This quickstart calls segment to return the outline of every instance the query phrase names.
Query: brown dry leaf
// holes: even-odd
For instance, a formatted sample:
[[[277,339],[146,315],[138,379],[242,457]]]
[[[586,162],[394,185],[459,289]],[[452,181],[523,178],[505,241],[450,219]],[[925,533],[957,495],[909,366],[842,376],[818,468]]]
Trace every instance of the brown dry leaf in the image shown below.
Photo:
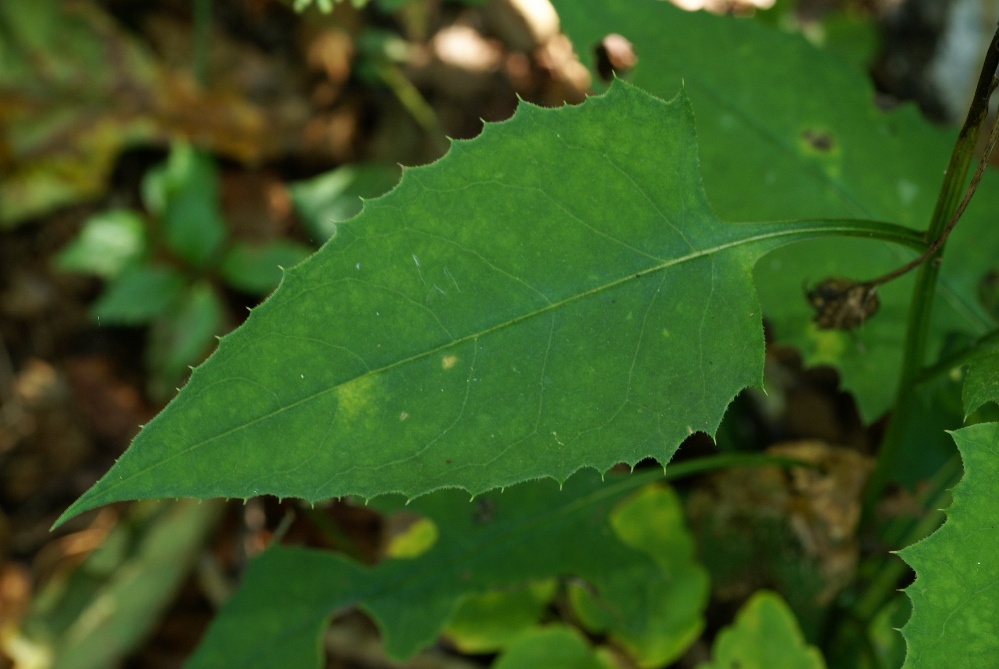
[[[708,477],[691,495],[687,504],[692,526],[700,538],[706,562],[716,558],[729,577],[720,579],[716,592],[722,599],[741,599],[759,587],[779,585],[782,580],[810,581],[810,604],[824,606],[850,581],[855,569],[859,550],[856,533],[861,507],[860,498],[864,483],[872,467],[871,460],[858,452],[813,440],[779,444],[766,449],[769,454],[792,458],[815,464],[817,469],[797,467],[786,470],[775,466],[732,469]],[[728,554],[711,556],[705,546],[710,546]],[[788,577],[788,569],[804,570]]]

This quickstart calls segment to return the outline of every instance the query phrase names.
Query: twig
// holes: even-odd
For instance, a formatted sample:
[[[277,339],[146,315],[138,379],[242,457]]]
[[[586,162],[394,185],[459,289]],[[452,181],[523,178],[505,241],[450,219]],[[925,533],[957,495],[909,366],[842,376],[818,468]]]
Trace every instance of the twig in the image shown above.
[[[894,270],[874,279],[864,282],[863,285],[873,288],[886,283],[905,274],[919,266],[942,248],[950,234],[963,214],[967,206],[977,189],[999,137],[999,113],[997,115],[982,157],[961,201],[941,233],[919,257]],[[993,77],[991,93],[999,82],[999,77]]]

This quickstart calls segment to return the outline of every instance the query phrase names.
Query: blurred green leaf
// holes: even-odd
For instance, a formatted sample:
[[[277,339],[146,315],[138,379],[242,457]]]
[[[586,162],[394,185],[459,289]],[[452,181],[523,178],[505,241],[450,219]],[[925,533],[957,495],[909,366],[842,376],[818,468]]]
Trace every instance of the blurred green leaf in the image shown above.
[[[555,580],[546,580],[518,588],[492,591],[480,594],[469,595],[461,599],[444,632],[462,653],[478,654],[495,652],[508,645],[526,630],[537,624],[555,593],[556,585]]]
[[[866,71],[877,57],[880,46],[880,36],[878,26],[873,16],[864,16],[849,12],[834,12],[822,20],[820,25],[821,35],[820,45],[826,50],[862,71]]]
[[[111,282],[90,309],[90,316],[102,325],[123,325],[130,326],[147,324],[156,318],[167,314],[181,299],[186,283],[185,277],[178,271],[170,267],[158,265],[130,267]]]
[[[218,179],[214,163],[210,156],[182,142],[175,142],[165,163],[147,172],[142,184],[143,199],[148,210],[159,218],[167,246],[195,267],[204,267],[211,261],[226,237],[226,228],[219,207]]]
[[[960,382],[945,375],[924,384],[916,389],[914,398],[917,408],[908,424],[905,437],[902,441],[898,462],[893,469],[891,480],[911,490],[937,472],[956,452],[953,440],[946,432],[963,426],[963,417]]]
[[[608,665],[601,661],[585,639],[576,631],[563,626],[551,626],[528,631],[518,638],[498,657],[491,669],[524,669],[528,668],[561,669],[609,669]]]
[[[596,590],[613,581],[616,571],[656,573],[657,567],[647,555],[620,542],[609,525],[608,516],[616,501],[662,474],[658,471],[624,477],[608,476],[606,482],[590,469],[573,475],[562,487],[550,480],[539,480],[480,495],[470,502],[466,493],[449,489],[418,498],[407,505],[401,496],[380,497],[371,504],[387,514],[402,510],[432,519],[441,533],[432,548],[414,559],[386,560],[369,569],[334,553],[274,546],[252,561],[241,586],[214,621],[188,669],[220,668],[267,669],[278,665],[305,669],[318,666],[317,641],[331,612],[353,604],[362,607],[380,627],[387,654],[396,658],[407,657],[433,640],[445,626],[457,603],[466,595],[569,574],[593,583]],[[654,586],[657,595],[668,594]]]
[[[369,199],[383,195],[394,187],[399,181],[401,170],[398,166],[370,163],[344,166],[305,181],[289,184],[289,189],[294,206],[306,229],[317,243],[323,243],[335,234],[338,223],[356,216],[362,210],[362,198]]]
[[[999,344],[994,344],[983,348],[974,355],[968,362],[968,369],[963,388],[963,399],[965,418],[987,402],[999,402]]]
[[[698,669],[819,669],[825,669],[825,663],[818,649],[806,644],[792,612],[778,594],[767,591],[757,591],[738,613],[733,625],[725,628],[716,636],[712,649],[713,661],[708,664],[701,664]]]
[[[283,239],[259,245],[241,242],[234,243],[224,254],[219,266],[220,275],[227,284],[243,292],[256,295],[265,295],[277,287],[281,280],[283,268],[293,267],[310,255],[312,250],[294,241]]]
[[[172,395],[190,367],[199,363],[206,357],[216,342],[216,337],[224,334],[224,308],[214,288],[208,283],[203,281],[195,284],[188,289],[175,309],[153,323],[147,350],[151,375],[150,384],[151,394],[158,399],[165,399]]]
[[[194,562],[221,515],[224,505],[217,501],[200,502],[188,500],[177,502],[147,502],[133,508],[125,519],[114,526],[102,543],[75,569],[57,576],[38,592],[17,631],[7,630],[3,638],[4,649],[23,667],[43,666],[49,669],[103,669],[114,667],[152,631]],[[43,665],[33,664],[31,659],[49,658]]]
[[[593,589],[574,585],[570,590],[570,600],[579,619],[589,630],[605,634],[634,654],[640,667],[658,667],[677,659],[700,635],[704,627],[703,613],[709,596],[709,582],[707,571],[695,561],[693,540],[684,522],[683,509],[676,494],[671,488],[652,486],[623,502],[611,512],[610,522],[616,536],[625,544],[648,555],[654,562],[623,565],[592,582]]]
[[[876,659],[868,665],[873,669],[897,669],[903,666],[906,653],[905,641],[899,631],[909,618],[911,614],[911,606],[909,601],[905,596],[900,594],[893,598],[872,620],[868,628],[868,636]]]
[[[146,237],[145,224],[141,216],[132,210],[115,209],[101,212],[87,219],[78,235],[55,256],[55,264],[60,270],[93,274],[109,280],[117,276],[126,268],[141,259],[146,249]]]
[[[996,531],[996,520],[999,516],[999,496],[996,492],[996,481],[999,477],[999,423],[982,423],[952,432],[964,464],[964,476],[952,491],[953,502],[946,511],[947,519],[943,526],[927,538],[898,552],[915,571],[917,579],[905,591],[912,602],[912,615],[902,630],[908,649],[904,668],[909,669],[934,669],[953,666],[969,669],[994,668],[999,654],[999,636],[996,625],[999,620],[999,601],[994,592],[999,579],[999,535]]]

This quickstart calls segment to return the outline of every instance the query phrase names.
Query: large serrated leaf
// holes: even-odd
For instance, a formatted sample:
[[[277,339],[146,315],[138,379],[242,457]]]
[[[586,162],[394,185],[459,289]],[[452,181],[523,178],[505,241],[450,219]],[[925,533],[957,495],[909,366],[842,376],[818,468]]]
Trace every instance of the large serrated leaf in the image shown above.
[[[986,423],[963,428],[952,433],[963,460],[965,474],[953,491],[953,503],[947,510],[947,519],[943,526],[926,539],[901,551],[900,555],[916,571],[916,581],[905,591],[912,601],[913,611],[910,620],[901,630],[907,644],[905,669],[913,669],[958,666],[967,669],[994,667],[999,656],[999,598],[996,593],[999,582],[999,533],[997,529],[999,502],[995,482],[999,476],[999,423]]]
[[[406,172],[399,187],[345,224],[319,253],[287,273],[280,288],[193,375],[178,397],[143,430],[111,470],[67,511],[67,516],[116,500],[161,496],[244,497],[267,493],[313,500],[352,494],[369,497],[393,491],[412,496],[451,486],[474,493],[542,476],[563,480],[581,467],[606,468],[652,456],[665,464],[683,439],[695,431],[714,432],[730,399],[745,387],[762,383],[763,332],[750,272],[757,257],[786,241],[830,234],[880,236],[919,246],[918,236],[902,228],[871,223],[815,221],[792,224],[725,224],[714,217],[701,190],[693,122],[685,97],[666,103],[625,84],[583,105],[551,111],[523,104],[511,121],[488,127],[478,139],[456,143],[439,163]]]
[[[362,567],[334,553],[279,547],[270,549],[253,561],[236,596],[225,605],[190,664],[188,669],[263,669],[278,666],[302,668],[318,665],[316,640],[333,611],[356,604],[368,612],[380,627],[388,654],[404,658],[430,642],[440,632],[464,594],[546,578],[569,575],[588,580],[597,593],[612,588],[616,573],[643,570],[653,577],[648,586],[656,593],[668,596],[679,573],[666,574],[649,557],[618,540],[608,521],[608,514],[624,495],[657,476],[658,472],[611,478],[605,483],[591,470],[570,478],[563,488],[550,481],[528,482],[501,492],[487,493],[470,504],[465,494],[450,490],[423,497],[406,506],[401,498],[381,498],[378,505],[385,511],[404,509],[432,519],[441,532],[432,548],[413,559],[387,560],[372,568]],[[624,603],[626,619],[648,603],[635,601]],[[639,529],[652,534],[652,526]]]
[[[644,0],[553,0],[566,30],[584,61],[590,64],[593,45],[609,33],[619,33],[632,42],[639,62],[627,76],[633,84],[666,99],[676,93],[682,80],[697,118],[702,170],[710,202],[720,217],[729,220],[772,220],[819,216],[847,216],[890,221],[926,229],[956,134],[930,126],[909,104],[887,113],[876,108],[872,87],[861,71],[808,44],[802,37],[776,32],[752,21],[681,11],[669,3]],[[868,280],[912,257],[909,253],[886,245],[824,239],[778,250],[759,263],[755,272],[761,303],[779,341],[799,347],[807,364],[832,364],[839,369],[844,387],[855,394],[862,416],[872,421],[891,406],[900,368],[913,276],[880,287],[881,311],[854,333],[817,330],[802,291],[802,282],[813,283],[832,275]],[[977,283],[999,255],[992,214],[999,206],[999,190],[994,175],[988,173],[952,238],[944,262],[930,341],[930,355],[937,355],[945,332],[957,328],[976,335],[994,328],[994,318],[976,300]]]

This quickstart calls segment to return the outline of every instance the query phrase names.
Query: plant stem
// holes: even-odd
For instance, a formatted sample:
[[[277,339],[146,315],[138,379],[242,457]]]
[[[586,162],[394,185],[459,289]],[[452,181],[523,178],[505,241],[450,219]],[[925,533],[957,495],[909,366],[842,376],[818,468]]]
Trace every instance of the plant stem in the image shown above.
[[[449,147],[449,142],[437,114],[418,89],[404,74],[397,66],[391,63],[383,63],[376,66],[377,74],[393,93],[406,110],[430,138],[437,150],[441,153],[446,153]]]
[[[871,287],[884,284],[907,273],[920,265],[939,251],[943,246],[977,189],[996,143],[999,138],[999,115],[997,115],[988,141],[975,173],[960,203],[942,232],[919,257],[892,271],[864,283]],[[999,79],[994,77],[992,88],[994,90]]]
[[[942,243],[931,257],[919,267],[910,308],[905,341],[902,367],[897,387],[895,406],[878,457],[876,465],[865,490],[862,524],[866,525],[873,516],[872,512],[888,480],[906,435],[915,407],[917,386],[916,379],[920,376],[925,360],[929,328],[940,265],[939,260],[945,247]],[[993,89],[994,75],[999,64],[999,29],[989,47],[973,100],[966,119],[954,147],[926,236],[926,240],[935,240],[941,237],[957,209],[959,199],[988,109],[989,98]]]
[[[962,365],[979,352],[999,342],[999,330],[994,330],[978,338],[968,346],[942,359],[933,365],[926,367],[915,380],[916,385],[922,385],[953,369]]]
[[[664,468],[662,480],[669,481],[704,472],[735,467],[765,466],[772,465],[790,467],[803,467],[813,469],[820,468],[816,464],[788,457],[757,454],[730,453],[704,457],[676,464],[671,464]]]
[[[901,225],[870,220],[832,219],[803,219],[759,224],[734,224],[733,228],[752,225],[760,230],[761,234],[751,237],[752,240],[762,240],[768,238],[793,237],[795,241],[816,237],[836,236],[885,241],[914,249],[921,252],[927,248],[927,244],[922,233]]]
[[[212,0],[193,0],[192,51],[192,73],[196,81],[203,87],[207,86],[211,35]]]
[[[943,522],[945,515],[940,509],[948,497],[950,489],[962,470],[960,456],[954,456],[942,468],[935,491],[928,495],[924,506],[927,511],[901,538],[898,544],[901,547],[906,547],[926,537]],[[888,563],[879,570],[873,581],[852,609],[853,616],[868,623],[888,601],[897,588],[899,579],[909,571],[910,567],[898,556],[888,556]]]

